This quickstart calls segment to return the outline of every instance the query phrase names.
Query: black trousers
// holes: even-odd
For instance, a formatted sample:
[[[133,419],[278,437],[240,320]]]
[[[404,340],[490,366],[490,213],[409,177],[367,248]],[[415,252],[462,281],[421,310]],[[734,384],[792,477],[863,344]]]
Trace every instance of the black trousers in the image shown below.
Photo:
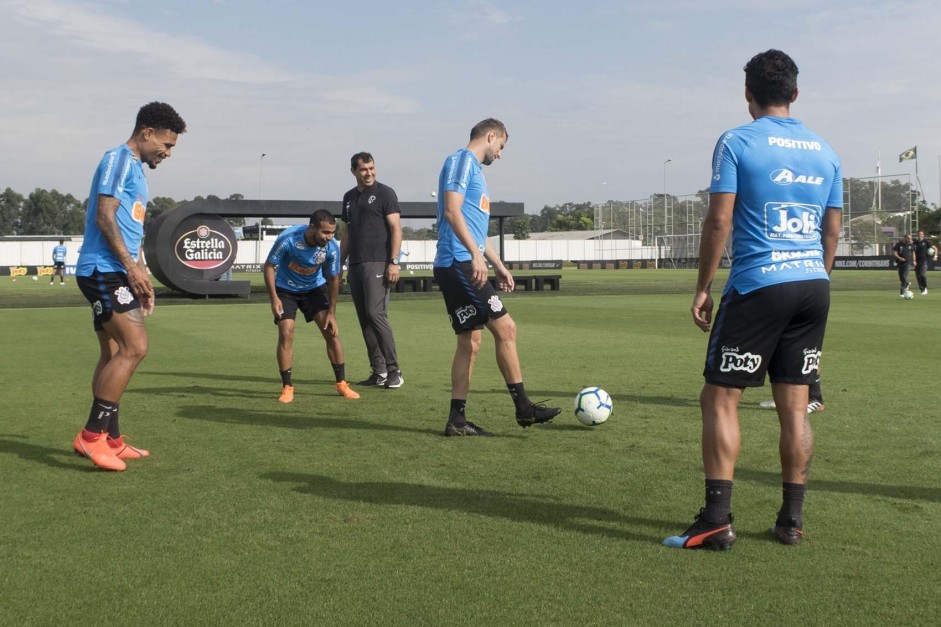
[[[904,294],[910,285],[910,282],[908,278],[911,266],[906,263],[898,266],[898,273],[900,281],[900,294]]]
[[[927,269],[928,267],[927,262],[917,264],[916,269],[916,277],[918,285],[920,290],[927,290]]]
[[[351,295],[357,314],[366,346],[372,372],[377,375],[399,370],[396,347],[392,328],[387,315],[390,288],[384,277],[387,263],[383,262],[366,262],[350,265],[347,277]]]

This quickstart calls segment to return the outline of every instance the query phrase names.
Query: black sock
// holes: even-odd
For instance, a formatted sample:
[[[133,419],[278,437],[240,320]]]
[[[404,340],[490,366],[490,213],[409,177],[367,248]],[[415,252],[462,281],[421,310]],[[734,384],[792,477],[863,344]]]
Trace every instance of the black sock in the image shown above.
[[[796,527],[802,527],[802,510],[804,499],[806,492],[806,484],[802,484],[782,482],[782,486],[783,500],[781,509],[778,514],[776,524],[780,526],[792,526],[791,520],[795,521]]]
[[[512,398],[517,409],[523,409],[531,405],[531,402],[528,397],[523,382],[521,382],[514,384],[507,384],[507,388]]]
[[[90,411],[88,420],[84,428],[90,432],[101,433],[108,431],[112,414],[116,414],[118,409],[118,404],[105,401],[95,397]]]
[[[705,493],[706,505],[703,516],[706,522],[715,523],[724,523],[729,522],[729,516],[731,512],[731,503],[733,482],[724,480],[707,480],[705,481],[706,487]]]
[[[119,424],[119,406],[115,405],[109,421],[108,428],[109,437],[113,439],[117,439],[121,437],[121,434]]]
[[[466,399],[452,399],[450,402],[449,421],[456,425],[461,426],[466,422]]]
[[[345,363],[339,364],[331,364],[335,374],[336,381],[337,383],[345,381]]]
[[[821,385],[819,376],[809,387],[809,397],[810,401],[818,401],[822,403],[824,402],[823,398]]]
[[[282,380],[282,384],[286,386],[292,386],[292,368],[288,368],[288,369],[280,371],[280,375]]]

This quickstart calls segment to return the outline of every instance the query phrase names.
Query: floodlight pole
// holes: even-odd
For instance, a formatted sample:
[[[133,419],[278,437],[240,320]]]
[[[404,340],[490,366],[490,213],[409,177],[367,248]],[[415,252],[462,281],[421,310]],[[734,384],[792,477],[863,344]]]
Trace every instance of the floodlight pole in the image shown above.
[[[258,222],[258,237],[255,243],[255,248],[256,252],[255,257],[255,263],[258,264],[260,259],[260,254],[261,242],[263,238],[262,227],[262,219],[259,215]],[[259,161],[259,201],[263,202],[264,198],[263,185],[263,161],[267,153],[261,153]]]
[[[663,193],[664,215],[664,222],[662,235],[666,235],[667,233],[668,216],[667,201],[667,165],[673,160],[669,158],[663,162]],[[658,259],[660,256],[658,247],[658,249]]]

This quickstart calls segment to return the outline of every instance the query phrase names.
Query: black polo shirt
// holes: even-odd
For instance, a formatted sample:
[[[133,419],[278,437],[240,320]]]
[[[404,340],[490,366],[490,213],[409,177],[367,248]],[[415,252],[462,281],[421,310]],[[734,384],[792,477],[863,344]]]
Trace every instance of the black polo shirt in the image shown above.
[[[355,187],[344,194],[341,218],[348,227],[348,251],[350,264],[386,261],[391,260],[390,239],[390,230],[385,216],[400,212],[397,196],[392,188],[381,183],[377,182],[361,192]]]
[[[899,268],[905,265],[910,265],[913,263],[914,251],[914,246],[911,244],[907,244],[903,241],[897,242],[893,248],[893,252],[904,258],[904,261],[900,261],[896,258],[893,258]]]
[[[921,240],[915,240],[914,245],[916,262],[920,265],[925,264],[929,261],[928,249],[934,247],[929,239],[926,238]]]

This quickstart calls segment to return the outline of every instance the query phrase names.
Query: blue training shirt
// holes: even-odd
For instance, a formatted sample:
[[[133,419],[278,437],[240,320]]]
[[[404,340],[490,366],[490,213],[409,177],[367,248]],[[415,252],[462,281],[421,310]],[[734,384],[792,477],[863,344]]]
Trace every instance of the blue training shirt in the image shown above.
[[[828,278],[824,265],[821,232],[823,217],[827,207],[843,209],[843,185],[840,161],[833,149],[818,135],[807,129],[796,119],[767,116],[726,132],[717,143],[713,157],[713,172],[710,193],[735,193],[732,232],[732,268],[723,293],[733,289],[744,294],[766,286],[788,282]]]
[[[96,223],[99,195],[114,197],[120,202],[116,215],[116,220],[125,245],[130,255],[137,261],[144,232],[144,223],[148,198],[148,187],[142,164],[127,145],[124,144],[105,153],[96,170],[89,195],[85,226],[84,237],[75,273],[80,276],[89,276],[96,270],[103,272],[127,272],[108,245]]]
[[[58,245],[54,247],[52,254],[54,263],[64,263],[66,259],[67,251],[66,247],[63,245]]]
[[[482,171],[482,167],[473,152],[464,148],[447,157],[439,176],[437,211],[437,222],[438,236],[436,257],[433,266],[438,267],[449,267],[456,261],[461,262],[471,260],[471,254],[455,234],[445,216],[445,196],[448,191],[460,193],[464,196],[462,214],[473,238],[482,255],[485,251],[490,215],[490,202],[487,185]]]
[[[331,240],[323,247],[309,245],[303,236],[309,225],[301,224],[288,228],[279,235],[267,258],[267,262],[277,267],[275,282],[276,288],[297,292],[310,291],[326,284],[326,276],[337,276],[341,270],[339,246],[335,240]]]

